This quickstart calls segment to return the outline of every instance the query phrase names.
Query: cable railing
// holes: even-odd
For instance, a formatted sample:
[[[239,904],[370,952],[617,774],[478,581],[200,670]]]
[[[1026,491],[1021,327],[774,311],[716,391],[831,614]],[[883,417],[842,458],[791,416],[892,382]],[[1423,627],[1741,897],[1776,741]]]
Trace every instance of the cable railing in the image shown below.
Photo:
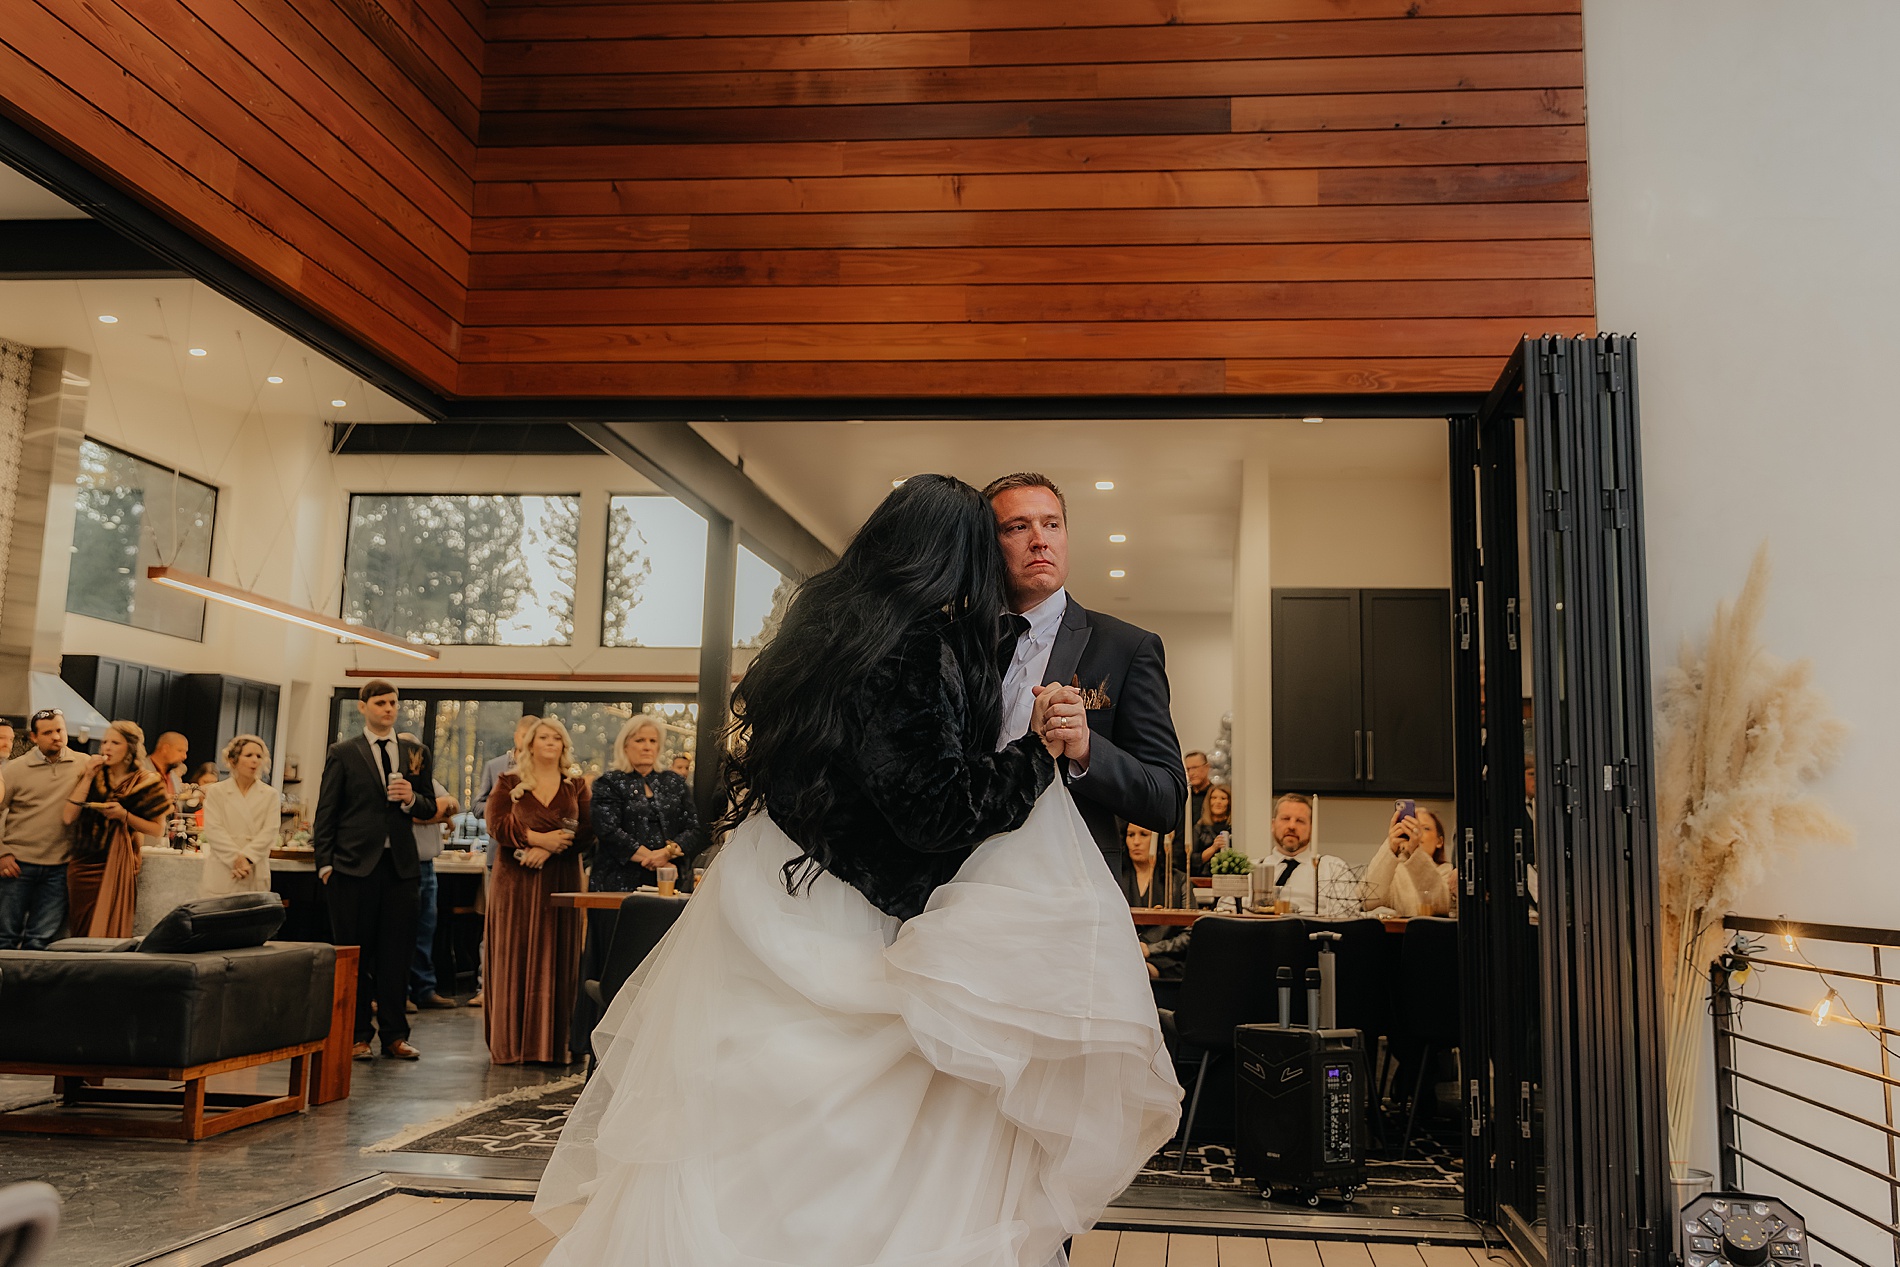
[[[1779,1195],[1803,1211],[1812,1240],[1859,1267],[1890,1261],[1900,1267],[1900,1124],[1896,1124],[1896,1099],[1900,1097],[1900,1030],[1890,1026],[1888,989],[1900,984],[1900,931],[1731,916],[1723,922],[1732,939],[1711,969],[1711,1004],[1722,1188]]]

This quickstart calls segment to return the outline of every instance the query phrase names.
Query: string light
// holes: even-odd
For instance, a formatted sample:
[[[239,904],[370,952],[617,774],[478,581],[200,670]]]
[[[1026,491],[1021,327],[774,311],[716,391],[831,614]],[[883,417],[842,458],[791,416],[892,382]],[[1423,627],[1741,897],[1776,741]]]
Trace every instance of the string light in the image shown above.
[[[1814,1023],[1818,1026],[1824,1025],[1828,1020],[1836,1004],[1841,1001],[1835,989],[1830,988],[1827,994],[1816,1006],[1812,1012]]]

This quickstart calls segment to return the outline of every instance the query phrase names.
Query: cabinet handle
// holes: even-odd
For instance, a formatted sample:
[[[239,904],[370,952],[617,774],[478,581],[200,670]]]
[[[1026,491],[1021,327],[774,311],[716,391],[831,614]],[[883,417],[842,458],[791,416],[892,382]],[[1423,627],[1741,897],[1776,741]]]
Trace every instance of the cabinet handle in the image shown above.
[[[1362,746],[1363,732],[1355,729],[1353,742],[1354,746],[1355,780],[1364,778],[1363,769]]]
[[[1368,729],[1365,733],[1365,750],[1366,778],[1369,782],[1375,779],[1374,732]]]

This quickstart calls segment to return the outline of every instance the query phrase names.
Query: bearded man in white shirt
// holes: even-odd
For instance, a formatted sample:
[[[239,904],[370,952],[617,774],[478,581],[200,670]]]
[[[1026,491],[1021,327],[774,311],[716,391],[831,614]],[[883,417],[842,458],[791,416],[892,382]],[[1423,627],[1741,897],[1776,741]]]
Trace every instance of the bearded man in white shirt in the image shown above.
[[[1290,903],[1290,913],[1340,919],[1360,912],[1359,886],[1350,867],[1338,857],[1319,854],[1312,841],[1312,797],[1289,792],[1278,797],[1270,830],[1276,849],[1268,862],[1275,867],[1278,900]]]

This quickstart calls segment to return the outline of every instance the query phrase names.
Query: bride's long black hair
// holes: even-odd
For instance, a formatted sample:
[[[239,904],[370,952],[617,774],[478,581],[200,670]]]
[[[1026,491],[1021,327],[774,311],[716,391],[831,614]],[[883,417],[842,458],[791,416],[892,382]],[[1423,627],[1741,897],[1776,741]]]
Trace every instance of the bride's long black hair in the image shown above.
[[[1005,572],[993,511],[977,489],[952,477],[919,474],[892,492],[863,524],[837,563],[799,587],[775,636],[758,654],[733,692],[726,772],[730,806],[717,825],[729,829],[769,803],[775,821],[820,868],[828,864],[821,827],[840,799],[840,781],[852,777],[847,750],[861,739],[850,714],[858,688],[917,622],[938,612],[960,669],[970,714],[966,742],[972,753],[991,750],[1001,725],[1001,681],[997,663],[998,621],[1006,599]],[[788,888],[795,890],[803,859],[786,866]]]

